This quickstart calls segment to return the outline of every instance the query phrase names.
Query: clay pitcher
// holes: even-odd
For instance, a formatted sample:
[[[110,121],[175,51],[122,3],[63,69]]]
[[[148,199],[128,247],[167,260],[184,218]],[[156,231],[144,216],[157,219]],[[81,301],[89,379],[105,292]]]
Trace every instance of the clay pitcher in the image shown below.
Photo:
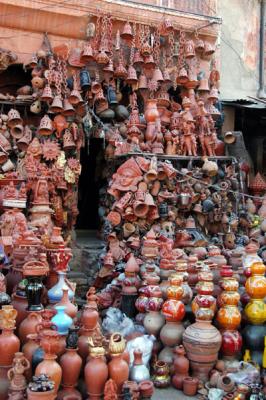
[[[81,369],[82,363],[82,359],[77,352],[77,349],[67,348],[66,347],[66,352],[61,356],[60,361],[60,365],[62,369],[62,384],[67,387],[72,387],[76,386],[78,381]]]
[[[90,356],[89,360],[86,365],[84,371],[84,376],[88,395],[90,400],[100,400],[104,392],[104,387],[106,382],[108,378],[108,368],[104,357],[105,353],[104,348],[100,347],[90,347]]]
[[[36,326],[41,323],[42,319],[41,314],[40,314],[36,312],[29,312],[27,318],[24,319],[19,326],[19,335],[22,345],[27,342],[27,335],[30,334],[35,334],[36,332]]]
[[[65,313],[73,319],[76,317],[78,309],[77,308],[69,299],[68,294],[68,289],[63,289],[63,296],[60,302],[55,305],[54,307],[59,306],[65,306]]]
[[[120,394],[122,390],[123,383],[128,380],[129,376],[129,367],[123,356],[123,353],[125,349],[125,342],[121,335],[117,333],[115,333],[111,336],[109,344],[110,352],[112,359],[109,363],[108,366],[109,373],[109,377],[114,380],[116,384],[118,389],[118,393]]]
[[[188,376],[189,366],[189,361],[185,356],[185,351],[184,347],[181,345],[175,348],[174,353],[175,351],[174,364],[174,375],[172,379],[172,383],[175,388],[181,390],[182,390],[183,386],[183,382],[184,378]]]

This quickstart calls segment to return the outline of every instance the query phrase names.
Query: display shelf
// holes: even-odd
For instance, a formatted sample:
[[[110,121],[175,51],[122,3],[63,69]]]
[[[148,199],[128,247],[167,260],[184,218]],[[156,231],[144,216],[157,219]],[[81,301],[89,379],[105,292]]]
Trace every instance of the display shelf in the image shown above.
[[[155,156],[159,159],[166,160],[188,161],[192,160],[203,160],[203,156],[184,156],[174,155],[158,154],[142,152],[128,152],[130,153],[126,153],[114,156],[115,159],[131,157],[132,156],[152,157]],[[235,157],[229,156],[208,156],[209,161],[210,160],[221,161],[237,161]]]

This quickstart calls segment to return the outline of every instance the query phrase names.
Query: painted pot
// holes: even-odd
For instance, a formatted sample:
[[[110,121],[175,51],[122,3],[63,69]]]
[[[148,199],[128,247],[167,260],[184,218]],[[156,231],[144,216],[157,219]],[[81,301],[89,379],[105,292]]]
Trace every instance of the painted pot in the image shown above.
[[[69,329],[72,324],[73,321],[72,318],[67,315],[65,311],[67,307],[60,305],[61,306],[57,305],[59,306],[55,306],[57,313],[52,319],[51,321],[57,326],[57,330],[60,335],[67,335]]]

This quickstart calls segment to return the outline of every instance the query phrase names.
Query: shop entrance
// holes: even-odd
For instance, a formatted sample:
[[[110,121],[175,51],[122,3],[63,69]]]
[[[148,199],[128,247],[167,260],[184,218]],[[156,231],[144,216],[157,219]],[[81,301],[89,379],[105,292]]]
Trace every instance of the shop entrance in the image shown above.
[[[103,183],[101,173],[105,162],[104,158],[103,141],[99,139],[92,138],[81,151],[81,159],[82,171],[79,178],[78,197],[78,204],[79,214],[77,219],[76,228],[78,230],[98,230],[100,221],[99,220],[98,212],[99,200],[99,191]]]

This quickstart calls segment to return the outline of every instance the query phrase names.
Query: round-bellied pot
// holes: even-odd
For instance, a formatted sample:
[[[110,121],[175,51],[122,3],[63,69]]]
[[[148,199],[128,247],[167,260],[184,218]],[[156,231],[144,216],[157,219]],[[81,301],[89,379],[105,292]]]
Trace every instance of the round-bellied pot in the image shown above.
[[[27,399],[30,400],[53,400],[56,398],[56,394],[55,390],[48,391],[44,392],[34,392],[28,389],[27,390]]]
[[[199,378],[185,377],[183,381],[183,393],[188,396],[195,396],[197,393],[199,381],[198,379]]]

